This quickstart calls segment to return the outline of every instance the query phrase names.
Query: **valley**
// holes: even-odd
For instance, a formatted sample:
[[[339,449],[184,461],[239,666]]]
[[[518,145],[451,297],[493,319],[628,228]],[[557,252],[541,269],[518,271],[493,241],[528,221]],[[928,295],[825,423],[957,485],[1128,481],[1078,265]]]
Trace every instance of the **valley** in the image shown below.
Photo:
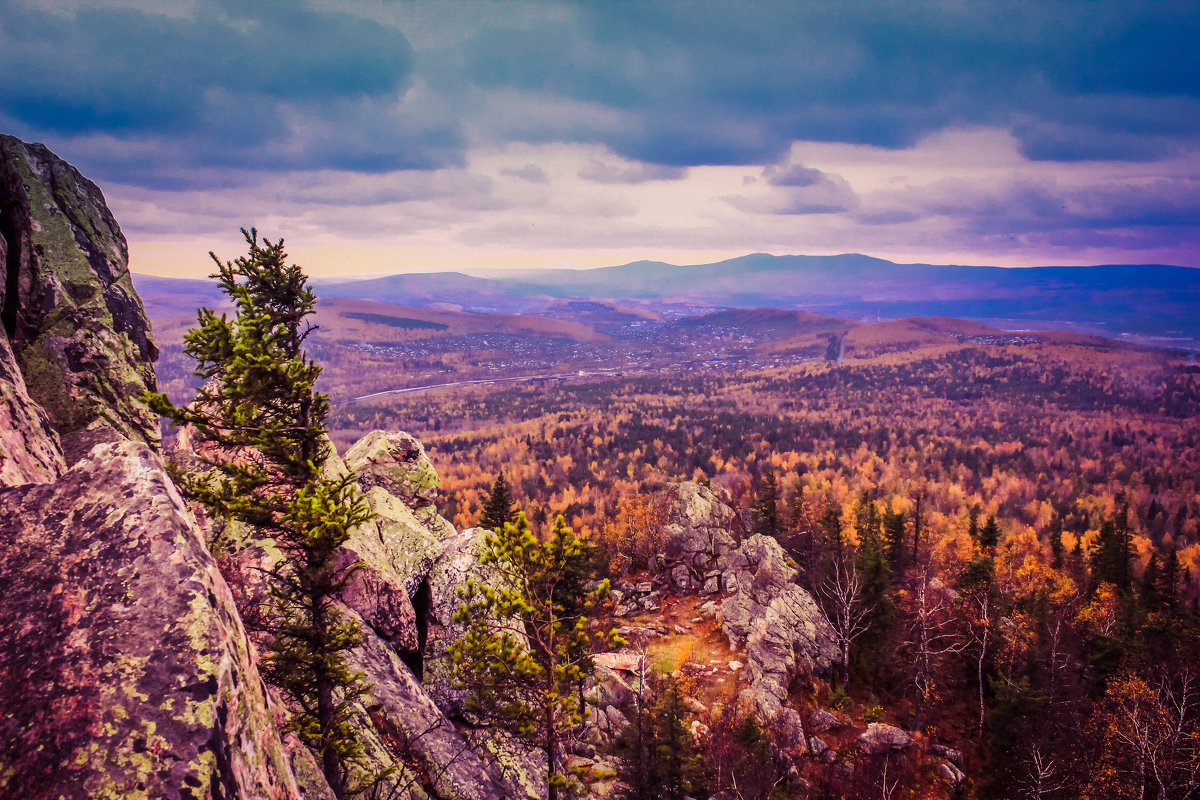
[[[1031,752],[1101,788],[1095,765],[1112,756],[1092,729],[1109,718],[1115,676],[1145,673],[1147,657],[1178,667],[1193,650],[1200,589],[1200,371],[1193,352],[1069,330],[1008,330],[975,320],[940,316],[857,319],[784,308],[635,307],[605,299],[553,301],[540,314],[479,311],[331,296],[320,301],[307,348],[323,369],[318,387],[332,398],[329,433],[339,453],[355,452],[374,431],[406,431],[422,443],[438,476],[436,510],[459,531],[479,525],[501,475],[538,538],[549,541],[560,516],[593,547],[594,576],[613,580],[614,599],[597,614],[627,641],[621,650],[596,654],[608,690],[644,668],[659,700],[670,685],[681,686],[694,740],[718,748],[709,754],[679,746],[711,775],[730,770],[815,797],[874,796],[896,754],[896,776],[913,796],[1011,797],[1011,787],[1029,779]],[[742,643],[753,623],[737,609],[769,615],[736,587],[770,585],[768,606],[801,591],[819,604],[804,613],[832,614],[840,558],[856,566],[852,607],[863,622],[845,651],[845,677],[808,675]],[[189,321],[173,302],[156,307],[152,293],[146,305],[160,343],[159,384],[182,402],[196,390],[181,339]],[[756,735],[790,757],[798,773],[751,757],[740,739],[749,691],[765,724]],[[609,742],[594,763],[628,764],[620,748],[632,706],[615,701],[596,721]],[[795,737],[771,696],[800,711],[818,734],[797,762]],[[695,545],[706,564],[727,564],[724,574],[698,571],[672,554]],[[924,652],[914,641],[924,625],[944,644]],[[696,545],[694,525],[732,539]],[[772,617],[767,629],[791,637],[785,619]],[[765,679],[773,669],[791,676],[785,687]],[[1109,556],[1114,535],[1125,543],[1122,556]]]

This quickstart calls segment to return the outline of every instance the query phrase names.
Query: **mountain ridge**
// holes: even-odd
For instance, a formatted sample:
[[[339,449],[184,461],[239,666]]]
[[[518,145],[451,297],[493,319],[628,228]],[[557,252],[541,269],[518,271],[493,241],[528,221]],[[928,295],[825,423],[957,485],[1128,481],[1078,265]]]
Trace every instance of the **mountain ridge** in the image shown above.
[[[1010,267],[915,264],[901,264],[858,253],[829,256],[753,254],[706,264],[675,265],[649,260],[587,270],[519,270],[488,278],[464,273],[406,273],[363,280],[326,283],[319,288],[323,297],[354,298],[475,312],[521,314],[558,313],[564,300],[606,301],[678,318],[733,308],[778,308],[860,320],[897,319],[913,316],[947,316],[994,324],[1001,319],[1020,329],[1035,327],[1103,333],[1111,337],[1131,336],[1140,341],[1162,339],[1200,351],[1200,268],[1158,264]],[[151,299],[163,280],[136,276],[139,287]]]

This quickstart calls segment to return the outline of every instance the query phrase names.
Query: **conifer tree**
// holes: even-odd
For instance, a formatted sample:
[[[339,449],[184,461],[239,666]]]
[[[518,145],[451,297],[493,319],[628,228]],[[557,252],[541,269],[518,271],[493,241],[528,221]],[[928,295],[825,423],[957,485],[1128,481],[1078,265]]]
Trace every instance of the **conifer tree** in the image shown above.
[[[856,525],[859,541],[856,566],[861,582],[861,603],[868,611],[864,621],[867,627],[863,637],[857,644],[857,658],[867,666],[872,676],[877,676],[881,658],[884,654],[882,645],[887,631],[894,620],[895,606],[892,589],[892,574],[891,563],[885,550],[880,518],[876,506],[863,491],[856,509]]]
[[[979,532],[979,541],[980,547],[987,551],[994,551],[999,541],[999,537],[1000,533],[998,524],[994,515],[989,515],[985,523]]]
[[[1161,569],[1159,553],[1153,550],[1143,574],[1141,590],[1141,600],[1147,610],[1157,610],[1162,604],[1162,599],[1160,595]]]
[[[1102,524],[1090,559],[1093,587],[1102,583],[1110,583],[1123,590],[1129,590],[1131,583],[1131,542],[1128,532],[1121,523],[1123,519],[1119,516],[1114,520],[1108,520]]]
[[[1050,530],[1049,539],[1052,555],[1052,566],[1056,569],[1062,568],[1064,548],[1062,537],[1063,531],[1063,524],[1061,519],[1056,519]]]
[[[906,565],[906,553],[904,540],[905,520],[905,512],[896,512],[886,509],[882,518],[883,534],[889,557],[895,574],[902,575]]]
[[[589,632],[589,617],[610,591],[606,580],[588,592],[581,589],[592,564],[589,543],[576,537],[559,515],[549,538],[541,543],[534,537],[522,511],[516,521],[486,535],[479,562],[496,570],[500,578],[494,586],[472,580],[459,592],[463,602],[453,619],[465,632],[451,647],[451,661],[458,685],[468,691],[468,709],[488,721],[512,731],[544,752],[549,800],[554,800],[576,781],[561,763],[565,745],[587,711],[577,702],[577,687],[593,670],[590,655],[594,641],[617,647],[621,641],[614,630]]]
[[[1178,583],[1180,574],[1177,548],[1173,544],[1167,550],[1164,560],[1164,565],[1161,576],[1161,583],[1159,594],[1162,602],[1170,612],[1174,612],[1176,605]]]
[[[356,488],[353,476],[325,477],[321,469],[330,452],[324,425],[330,402],[313,388],[321,369],[304,354],[302,344],[312,329],[304,320],[315,310],[316,298],[299,266],[287,265],[283,242],[259,241],[256,229],[242,231],[250,250],[247,255],[225,263],[212,254],[221,291],[235,303],[234,318],[200,308],[197,327],[186,333],[184,352],[196,360],[195,374],[207,381],[190,406],[176,407],[163,393],[145,396],[153,409],[178,425],[190,426],[198,457],[207,470],[198,474],[171,469],[183,492],[217,517],[245,522],[272,538],[285,558],[267,573],[277,608],[266,615],[271,642],[263,664],[264,674],[291,699],[294,710],[289,725],[316,754],[335,797],[344,798],[349,764],[361,751],[349,724],[351,705],[364,689],[360,675],[350,672],[342,654],[358,642],[358,627],[342,619],[332,603],[355,567],[338,565],[337,552],[353,528],[371,519],[369,510]]]
[[[762,478],[758,493],[752,508],[753,522],[753,532],[777,538],[782,533],[783,527],[779,510],[779,501],[777,479],[772,471],[767,471]]]
[[[694,742],[684,723],[683,691],[677,679],[669,675],[660,682],[655,709],[655,722],[652,751],[659,791],[656,796],[673,800],[681,800],[696,793],[703,785],[701,765],[694,751]]]
[[[507,523],[514,523],[516,519],[515,505],[502,472],[497,475],[490,495],[484,505],[478,526],[491,530],[500,530]]]

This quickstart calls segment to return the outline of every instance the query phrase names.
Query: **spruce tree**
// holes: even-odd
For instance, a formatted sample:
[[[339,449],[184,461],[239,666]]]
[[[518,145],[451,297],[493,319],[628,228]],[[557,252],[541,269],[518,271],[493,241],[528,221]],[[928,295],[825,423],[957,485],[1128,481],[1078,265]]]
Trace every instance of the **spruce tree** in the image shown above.
[[[345,797],[348,765],[362,750],[350,727],[351,705],[364,689],[360,675],[350,672],[342,654],[358,642],[358,627],[340,617],[333,603],[355,566],[338,566],[337,552],[353,528],[371,519],[369,509],[359,494],[353,476],[325,477],[321,470],[330,453],[325,424],[330,402],[313,388],[321,369],[302,350],[311,329],[305,319],[315,311],[316,298],[299,266],[287,265],[283,242],[259,241],[256,229],[242,231],[250,250],[247,255],[226,263],[209,253],[219,268],[214,277],[236,308],[233,318],[200,308],[197,327],[186,333],[184,352],[196,360],[195,374],[207,381],[191,404],[177,408],[163,393],[145,396],[155,410],[178,425],[189,425],[204,472],[171,471],[183,492],[217,518],[242,521],[271,537],[285,558],[267,572],[276,608],[264,615],[271,640],[262,671],[291,701],[290,727],[316,754],[335,797]]]
[[[484,506],[478,526],[494,531],[502,529],[506,523],[514,523],[516,519],[515,505],[502,472],[497,475],[490,495]]]
[[[1093,588],[1101,583],[1110,583],[1123,590],[1129,590],[1131,582],[1131,544],[1127,531],[1118,526],[1122,521],[1119,515],[1115,520],[1108,520],[1102,524],[1090,560]]]
[[[1177,547],[1173,543],[1167,550],[1161,575],[1161,585],[1158,593],[1162,602],[1170,612],[1174,612],[1176,604],[1177,590],[1179,579],[1179,567]]]
[[[1049,536],[1049,542],[1052,554],[1052,567],[1056,569],[1061,569],[1063,562],[1064,546],[1062,541],[1063,527],[1062,519],[1056,519],[1051,528]]]
[[[979,545],[985,550],[990,551],[994,551],[999,541],[1000,532],[998,524],[994,515],[989,515],[984,525],[979,532]]]
[[[883,534],[893,571],[897,574],[903,574],[906,564],[907,553],[904,544],[905,516],[904,512],[894,512],[890,510],[885,510],[882,518]]]
[[[1143,606],[1150,611],[1158,610],[1162,604],[1161,588],[1161,571],[1160,558],[1157,551],[1153,551],[1148,562],[1143,574],[1141,590],[1141,597]]]
[[[855,566],[861,583],[861,605],[868,610],[863,620],[868,628],[856,643],[855,658],[876,680],[884,653],[883,645],[888,631],[894,620],[895,604],[893,597],[891,561],[885,548],[880,517],[876,507],[864,490],[856,508],[856,525],[859,543]]]
[[[752,507],[753,523],[753,532],[775,538],[779,536],[783,528],[779,511],[779,501],[777,480],[773,472],[767,471],[762,479],[756,499]]]
[[[703,788],[703,781],[700,760],[695,752],[694,742],[685,724],[684,713],[683,692],[677,679],[668,675],[658,685],[653,742],[651,748],[659,792],[655,796],[672,800],[682,800]]]

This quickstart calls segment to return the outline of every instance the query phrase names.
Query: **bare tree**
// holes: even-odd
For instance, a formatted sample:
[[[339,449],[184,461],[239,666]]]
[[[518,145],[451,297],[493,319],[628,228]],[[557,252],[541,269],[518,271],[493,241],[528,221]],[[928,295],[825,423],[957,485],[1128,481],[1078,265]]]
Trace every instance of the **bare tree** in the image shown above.
[[[1106,696],[1094,720],[1096,727],[1094,731],[1103,746],[1090,793],[1092,797],[1137,794],[1140,798],[1151,794],[1158,800],[1195,797],[1200,788],[1200,687],[1193,671],[1186,669],[1174,675],[1158,669],[1152,677],[1127,672],[1111,680]]]
[[[982,738],[985,718],[984,675],[984,669],[989,649],[989,638],[991,626],[991,591],[983,591],[975,594],[971,597],[977,612],[975,623],[971,626],[972,642],[978,646],[976,664],[979,710],[979,715],[977,735]]]
[[[968,644],[954,625],[954,617],[949,593],[941,582],[930,577],[929,567],[925,566],[917,575],[909,599],[907,610],[910,616],[908,639],[901,644],[908,652],[911,665],[913,683],[926,701],[931,696],[934,686],[934,673],[938,662],[945,656],[962,653]]]
[[[867,617],[874,609],[874,605],[866,606],[862,600],[863,586],[852,559],[836,558],[833,562],[831,575],[824,580],[818,590],[822,602],[821,607],[823,615],[833,630],[841,654],[842,676],[843,685],[848,682],[850,647],[854,640],[868,629]]]
[[[888,770],[890,763],[890,753],[885,755],[884,761],[882,767],[880,786],[880,800],[892,800],[900,783],[900,778],[898,775],[895,780],[889,783],[888,774]]]
[[[1035,742],[1029,746],[1029,754],[1025,760],[1026,773],[1021,786],[1022,796],[1028,800],[1044,800],[1069,787],[1071,782],[1063,772],[1062,766],[1054,755],[1044,752],[1039,744]]]

